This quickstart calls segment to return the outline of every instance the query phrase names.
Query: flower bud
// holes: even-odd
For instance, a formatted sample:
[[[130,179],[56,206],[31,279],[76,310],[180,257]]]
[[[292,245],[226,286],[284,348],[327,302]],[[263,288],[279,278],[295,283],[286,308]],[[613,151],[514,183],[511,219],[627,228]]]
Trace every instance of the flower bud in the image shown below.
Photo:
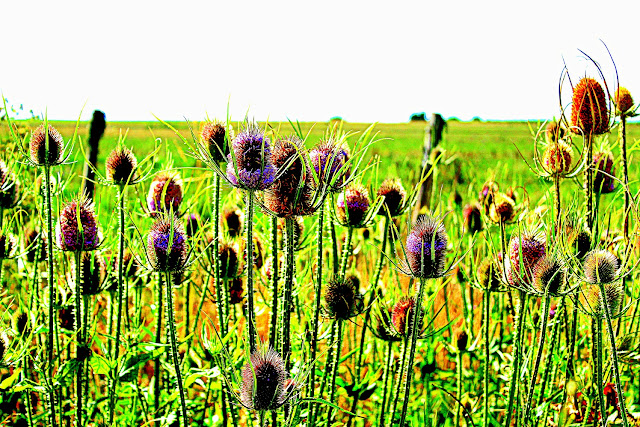
[[[188,253],[186,242],[186,235],[182,223],[175,217],[172,218],[166,215],[161,215],[153,224],[147,238],[147,255],[150,261],[152,270],[162,272],[179,272],[184,268],[187,261]]]
[[[352,227],[357,227],[362,226],[367,214],[370,204],[367,188],[359,184],[354,184],[347,188],[344,192],[339,194],[336,204],[336,211],[338,218],[342,223]]]
[[[578,83],[573,90],[571,113],[571,122],[574,133],[581,133],[585,135],[600,135],[606,133],[609,129],[609,113],[605,93],[599,82],[592,78],[584,77]]]
[[[447,235],[443,224],[440,219],[425,216],[414,225],[407,238],[406,243],[406,250],[407,262],[412,275],[416,277],[427,278],[437,278],[444,275],[446,249],[447,245]]]
[[[266,351],[256,350],[250,355],[250,361],[245,364],[242,370],[242,382],[240,390],[240,399],[243,405],[256,411],[276,410],[285,402],[286,398],[285,389],[286,391],[285,383],[287,376],[284,362],[280,355],[273,349],[267,349]]]
[[[159,172],[152,182],[147,197],[147,204],[149,211],[153,214],[161,212],[168,212],[172,209],[175,215],[179,212],[179,207],[183,199],[183,184],[181,179],[177,173]]]
[[[401,212],[406,198],[406,192],[399,178],[388,178],[383,182],[378,190],[377,195],[383,197],[383,203],[377,215],[387,215],[387,210],[391,217],[395,217],[402,213]]]
[[[29,144],[30,156],[32,162],[39,166],[54,165],[61,163],[63,159],[64,140],[60,133],[55,128],[49,124],[46,131],[44,125],[40,125],[32,134],[31,139]]]
[[[98,226],[93,204],[88,198],[84,197],[79,199],[73,200],[65,205],[60,215],[58,223],[56,227],[56,235],[57,243],[61,250],[66,251],[92,251],[98,248],[101,242],[101,233]]]

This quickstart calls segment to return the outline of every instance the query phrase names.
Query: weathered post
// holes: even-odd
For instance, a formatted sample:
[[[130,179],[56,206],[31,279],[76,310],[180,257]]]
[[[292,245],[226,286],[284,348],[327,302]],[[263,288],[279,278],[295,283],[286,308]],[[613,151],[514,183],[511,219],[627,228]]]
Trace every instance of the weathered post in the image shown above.
[[[431,119],[425,130],[425,135],[423,149],[423,157],[421,165],[421,171],[428,172],[432,166],[431,153],[438,145],[442,139],[443,133],[447,125],[443,117],[437,113],[431,115]],[[414,222],[417,218],[422,208],[426,207],[427,209],[431,208],[430,203],[433,190],[433,174],[432,172],[422,184],[419,190],[417,200],[417,204],[414,209],[413,216]]]
[[[105,114],[101,111],[95,109],[90,127],[88,146],[89,153],[87,161],[85,161],[84,168],[83,191],[91,201],[94,196],[94,186],[95,174],[93,170],[89,167],[89,163],[97,167],[97,160],[100,140],[104,133],[106,126]]]

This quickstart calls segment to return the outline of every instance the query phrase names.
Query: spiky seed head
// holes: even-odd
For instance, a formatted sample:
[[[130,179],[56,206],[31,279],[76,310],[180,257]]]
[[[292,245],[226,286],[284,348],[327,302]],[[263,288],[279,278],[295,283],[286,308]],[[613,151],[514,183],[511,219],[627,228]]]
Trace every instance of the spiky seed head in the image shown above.
[[[0,230],[0,262],[5,259],[11,258],[15,253],[17,246],[17,240],[15,236],[6,230]]]
[[[588,230],[584,229],[574,229],[571,233],[567,233],[568,235],[568,242],[569,246],[573,248],[573,252],[578,259],[583,259],[591,249],[591,235]]]
[[[60,327],[69,331],[75,331],[75,311],[74,306],[70,305],[60,309],[58,312],[59,322]]]
[[[103,256],[97,253],[91,252],[83,252],[80,265],[81,271],[81,279],[80,284],[82,295],[95,295],[100,292],[106,276],[106,263]],[[75,259],[72,265],[73,269],[73,274],[72,279],[75,283],[76,265],[75,267]]]
[[[132,184],[135,179],[135,172],[137,165],[137,160],[131,149],[124,147],[118,147],[112,151],[106,161],[106,179],[114,184],[121,185]]]
[[[543,163],[546,170],[553,174],[558,174],[567,173],[570,169],[572,162],[572,147],[563,140],[549,143],[543,155]]]
[[[626,115],[632,108],[634,104],[633,99],[628,89],[624,87],[619,87],[616,93],[615,100],[614,102],[616,106],[616,111],[617,115],[622,116]]]
[[[552,121],[546,125],[545,130],[545,137],[546,141],[550,144],[555,143],[559,141],[565,137],[566,131],[558,122]]]
[[[5,332],[1,332],[0,335],[0,361],[4,360],[4,359],[9,348],[10,344],[9,338]]]
[[[407,195],[400,179],[398,178],[388,178],[383,181],[377,192],[378,196],[384,197],[383,205],[380,208],[378,215],[387,215],[387,210],[392,218],[401,214],[403,205]]]
[[[584,77],[578,83],[573,90],[571,113],[571,122],[574,132],[586,135],[600,135],[606,133],[609,129],[609,113],[606,99],[605,92],[599,82],[592,78],[588,77]]]
[[[483,228],[481,206],[476,202],[465,205],[463,211],[463,218],[466,231],[471,234],[481,231]]]
[[[17,312],[13,319],[15,328],[19,335],[24,336],[29,335],[31,328],[32,321],[31,317],[28,313],[24,312]]]
[[[351,184],[345,191],[339,195],[336,204],[336,212],[339,219],[342,223],[352,227],[357,227],[361,226],[367,215],[370,205],[368,190],[362,184]]]
[[[240,235],[242,231],[242,227],[244,218],[243,212],[236,208],[224,210],[222,217],[222,225],[227,231],[230,237],[233,238]]]
[[[0,208],[6,209],[10,209],[18,203],[20,196],[20,184],[11,170],[7,166],[4,161],[0,158]]]
[[[500,278],[502,269],[499,260],[492,258],[487,258],[478,266],[477,275],[478,283],[481,287],[492,291],[496,291],[500,288],[501,284]]]
[[[349,152],[347,148],[333,140],[331,139],[322,141],[314,148],[310,151],[309,156],[312,165],[318,180],[314,185],[321,186],[325,186],[330,192],[338,192],[344,184],[349,178],[351,173],[350,167],[347,163],[349,160]]]
[[[265,135],[264,131],[254,124],[250,124],[235,136],[231,148],[234,157],[229,153],[226,173],[227,171],[227,177],[233,185],[255,191],[261,191],[270,187],[275,179],[276,171],[275,167],[273,166],[271,153],[272,149],[270,139]],[[236,177],[236,166],[238,175]]]
[[[147,255],[150,261],[152,270],[162,272],[178,272],[183,270],[187,261],[188,253],[186,242],[186,234],[181,221],[174,217],[173,218],[167,215],[162,215],[156,219],[152,226],[147,238]]]
[[[380,312],[374,315],[374,326],[372,330],[375,336],[383,341],[388,342],[395,342],[401,340],[397,333],[395,333],[395,328],[392,323],[391,318],[392,314],[392,310],[386,308],[382,308]]]
[[[227,142],[227,130],[224,124],[218,121],[211,121],[213,122],[208,122],[202,127],[201,136],[202,141],[206,146],[213,160],[218,163],[224,161],[230,152],[230,148]],[[233,129],[229,124],[228,140],[233,140]]]
[[[604,295],[601,293],[600,284],[587,284],[586,299],[588,306],[593,315],[600,318],[606,317],[603,308],[603,304],[607,304],[611,316],[617,316],[622,308],[624,292],[621,281],[616,281],[604,284]]]
[[[325,309],[330,317],[339,320],[346,320],[358,314],[362,309],[362,297],[359,293],[353,281],[347,278],[342,278],[336,277],[330,281],[326,288],[324,297],[325,301]]]
[[[403,297],[393,306],[391,321],[397,333],[402,336],[407,337],[412,335],[413,325],[417,307],[415,298],[411,297]],[[423,317],[423,313],[419,313],[420,315],[418,322],[418,330],[422,329]]]
[[[200,227],[200,216],[196,213],[192,213],[187,216],[185,223],[185,230],[188,237],[190,238],[196,235]]]
[[[457,335],[456,341],[458,350],[459,351],[461,352],[466,351],[468,343],[468,335],[466,331],[464,330],[460,330]]]
[[[30,157],[32,162],[39,166],[54,165],[61,163],[63,160],[64,140],[60,133],[55,128],[49,124],[46,130],[43,123],[32,133],[29,145]]]
[[[244,294],[243,277],[239,276],[232,279],[229,283],[229,304],[237,304],[241,303],[244,299]]]
[[[536,264],[546,253],[546,246],[544,237],[536,233],[526,231],[519,235],[512,236],[509,246],[509,255],[510,267],[507,272],[507,276],[509,283],[516,285],[520,285],[524,284],[531,285],[533,280],[533,272]]]
[[[286,398],[285,391],[285,383],[287,376],[284,362],[280,355],[274,350],[270,348],[264,351],[256,350],[250,355],[250,361],[245,364],[242,370],[242,382],[240,390],[240,399],[244,406],[259,412],[270,410],[275,410],[283,404]]]
[[[560,259],[546,255],[534,265],[534,281],[533,285],[536,290],[541,293],[548,291],[549,295],[553,296],[557,296],[564,290],[566,283],[566,268],[564,264]]]
[[[594,250],[588,253],[584,261],[584,273],[586,281],[591,284],[604,283],[610,283],[616,281],[619,276],[620,263],[617,257],[612,253],[606,250]]]
[[[61,250],[66,251],[92,251],[98,248],[101,242],[101,233],[94,209],[93,202],[85,196],[71,201],[64,206],[61,212],[56,229],[56,237],[57,243]]]
[[[416,277],[427,278],[437,278],[444,275],[446,249],[448,240],[444,225],[440,219],[431,217],[425,216],[414,225],[407,237],[406,244],[406,249],[407,263],[412,275]]]
[[[218,261],[219,263],[219,273],[221,278],[232,278],[238,276],[239,265],[238,254],[235,245],[228,243],[223,243],[218,247],[219,253]]]
[[[152,214],[156,214],[162,212],[169,212],[172,208],[174,213],[178,213],[180,205],[183,199],[183,181],[177,173],[167,172],[164,171],[157,174],[152,181],[147,197],[147,207]]]
[[[615,171],[613,153],[608,152],[594,154],[594,166],[596,170],[594,175],[594,179],[593,183],[595,191],[605,194],[613,192],[615,189]]]
[[[510,197],[503,193],[495,193],[493,198],[493,202],[490,206],[489,212],[489,216],[492,221],[496,223],[505,223],[509,222],[513,220],[515,216],[515,204],[514,200]]]

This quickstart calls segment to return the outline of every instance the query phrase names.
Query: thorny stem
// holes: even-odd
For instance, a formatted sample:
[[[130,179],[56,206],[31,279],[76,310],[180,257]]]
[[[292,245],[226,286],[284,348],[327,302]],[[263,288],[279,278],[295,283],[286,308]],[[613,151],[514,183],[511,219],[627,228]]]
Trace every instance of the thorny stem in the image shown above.
[[[462,396],[462,392],[463,386],[462,381],[463,377],[462,360],[462,352],[458,351],[456,355],[456,375],[457,379],[456,398],[460,401]],[[455,425],[456,427],[460,425],[459,421],[460,417],[460,405],[456,403],[456,408]],[[507,423],[506,426],[510,426]]]
[[[82,308],[81,304],[82,300],[81,282],[82,278],[82,268],[81,264],[82,258],[82,251],[75,251],[76,274],[75,275],[75,314],[76,352],[76,359],[78,363],[76,374],[76,416],[75,425],[78,427],[82,427],[82,377],[84,361],[81,361],[81,357],[84,358],[84,351],[80,349],[83,347],[84,343],[82,324]]]
[[[626,128],[626,116],[622,114],[621,121],[621,126],[620,131],[622,136],[621,141],[621,145],[623,169],[624,197],[624,225],[623,227],[625,243],[627,246],[629,242],[629,226],[630,204],[630,197],[628,173],[627,145]]]
[[[341,256],[340,267],[340,272],[339,276],[343,279],[345,278],[349,257],[351,256],[352,248],[352,243],[354,228],[349,226],[347,229],[347,236],[344,243]]]
[[[552,361],[553,354],[556,348],[557,341],[559,333],[560,319],[559,320],[560,310],[564,310],[564,298],[562,298],[560,302],[556,307],[554,318],[555,322],[553,326],[550,344],[549,349],[547,356],[548,362],[544,368],[541,385],[540,393],[538,399],[538,406],[542,405],[544,400],[546,387],[551,369],[555,364]]]
[[[321,308],[321,298],[323,275],[323,238],[324,216],[324,204],[321,204],[318,213],[316,237],[317,242],[316,253],[317,262],[316,273],[314,311],[313,329],[310,356],[310,363],[315,363],[317,355],[317,345],[319,329],[319,320]],[[310,397],[313,398],[315,393],[315,368],[309,373],[309,381],[308,392]]]
[[[247,262],[246,266],[247,270],[247,330],[250,353],[253,353],[256,349],[257,336],[255,320],[253,271],[254,267],[253,254],[254,256],[253,236],[254,192],[250,190],[246,194],[246,256]]]
[[[169,338],[171,347],[171,355],[175,371],[181,407],[182,422],[183,427],[189,427],[188,423],[187,410],[184,390],[183,387],[177,341],[175,314],[173,299],[173,287],[170,272],[165,272],[166,281],[165,285],[166,293],[166,299],[167,321]]]
[[[156,290],[156,332],[155,341],[157,345],[161,345],[162,337],[162,314],[163,302],[162,291],[163,286],[162,282],[163,280],[162,273],[158,273],[158,278]],[[160,356],[155,358],[154,377],[154,400],[155,418],[159,421],[156,421],[156,427],[160,427],[161,426],[159,410],[160,406],[161,380],[162,375],[161,372],[161,365]]]
[[[406,337],[403,341],[402,351],[400,360],[400,364],[397,372],[396,379],[396,390],[394,399],[392,405],[390,409],[392,414],[391,419],[392,424],[396,417],[397,408],[402,390],[402,386],[405,379],[405,375],[404,375],[408,352],[409,352],[410,344],[408,337]]]
[[[269,344],[271,348],[276,348],[276,343],[278,340],[278,330],[277,326],[278,320],[278,306],[279,302],[278,277],[278,272],[279,268],[278,263],[278,218],[274,216],[271,219],[271,273],[270,284],[272,297],[270,326],[269,331]]]
[[[554,205],[556,217],[555,218],[555,222],[556,230],[558,230],[561,222],[561,216],[560,211],[561,213],[560,179],[559,175],[555,174],[553,178],[554,184]]]
[[[587,167],[585,173],[584,188],[586,212],[586,225],[589,232],[592,232],[594,220],[593,201],[593,135],[588,133],[585,137],[585,141],[587,146]]]
[[[483,328],[485,348],[484,375],[484,380],[483,384],[484,390],[483,427],[489,426],[488,412],[489,414],[489,376],[490,354],[490,336],[489,332],[490,314],[490,297],[491,293],[489,287],[484,290],[484,296],[483,309],[484,313],[483,320]]]
[[[516,390],[518,383],[518,378],[520,371],[521,356],[522,350],[521,345],[521,337],[523,336],[524,322],[524,310],[527,298],[527,294],[523,290],[519,291],[518,304],[516,310],[517,319],[514,319],[515,327],[514,333],[513,356],[513,364],[511,374],[509,389],[508,406],[506,416],[507,416],[505,426],[510,427],[513,413],[513,408],[515,400]]]
[[[334,347],[334,351],[333,364],[331,370],[331,379],[329,397],[328,401],[333,402],[335,395],[336,383],[336,379],[339,365],[340,365],[341,354],[343,334],[343,326],[344,320],[339,319],[334,321],[337,323],[336,329],[337,331],[337,336],[335,340]],[[328,425],[332,425],[334,413],[331,409],[331,414]]]
[[[52,427],[57,427],[55,408],[55,397],[53,372],[54,350],[55,331],[54,312],[55,298],[54,277],[53,240],[53,219],[52,221],[53,209],[51,199],[51,187],[50,166],[44,165],[46,203],[45,208],[47,220],[47,253],[48,273],[49,303],[49,326],[47,346],[48,361],[47,368],[47,376],[49,383],[49,404],[51,412],[50,422]]]
[[[541,319],[540,334],[537,353],[534,363],[534,366],[532,371],[526,404],[525,409],[525,422],[529,422],[535,388],[537,376],[544,348],[550,307],[550,296],[547,289],[545,292],[543,299],[543,303],[540,314]]]
[[[596,348],[596,355],[595,359],[596,369],[596,382],[595,386],[597,390],[598,395],[600,418],[602,427],[607,427],[606,425],[607,415],[606,417],[605,403],[603,389],[603,366],[602,343],[602,318],[598,317],[593,319],[594,335],[594,344]]]
[[[388,403],[390,385],[389,380],[391,376],[391,372],[393,359],[393,341],[387,342],[386,356],[386,360],[385,367],[383,373],[383,397],[379,414],[379,421],[378,425],[384,426]]]
[[[290,363],[290,359],[289,355],[291,346],[290,335],[291,306],[293,302],[292,299],[293,279],[295,268],[295,264],[294,253],[295,249],[294,234],[294,218],[285,218],[285,257],[286,255],[285,268],[284,287],[282,300],[281,313],[282,335],[281,339],[282,343],[282,356],[285,360],[287,370],[289,369]]]

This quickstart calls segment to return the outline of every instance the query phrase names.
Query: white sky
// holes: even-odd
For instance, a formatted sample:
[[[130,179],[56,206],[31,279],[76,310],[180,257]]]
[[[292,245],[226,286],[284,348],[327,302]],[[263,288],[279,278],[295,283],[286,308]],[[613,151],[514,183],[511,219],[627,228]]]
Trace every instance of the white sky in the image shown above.
[[[447,117],[495,119],[546,119],[558,114],[558,80],[565,58],[575,78],[584,75],[587,65],[576,49],[583,49],[602,64],[611,82],[615,80],[609,57],[599,39],[605,40],[617,64],[621,81],[640,102],[640,52],[638,48],[640,2],[628,1],[454,1],[423,2],[411,1],[255,1],[49,1],[1,0],[0,90],[11,103],[48,114],[51,119],[76,119],[86,101],[83,119],[89,119],[94,108],[104,110],[108,120],[153,120],[152,114],[167,120],[225,117],[229,100],[232,118],[241,119],[247,111],[255,119],[323,121],[338,115],[351,122],[406,122],[414,112],[438,112]]]

